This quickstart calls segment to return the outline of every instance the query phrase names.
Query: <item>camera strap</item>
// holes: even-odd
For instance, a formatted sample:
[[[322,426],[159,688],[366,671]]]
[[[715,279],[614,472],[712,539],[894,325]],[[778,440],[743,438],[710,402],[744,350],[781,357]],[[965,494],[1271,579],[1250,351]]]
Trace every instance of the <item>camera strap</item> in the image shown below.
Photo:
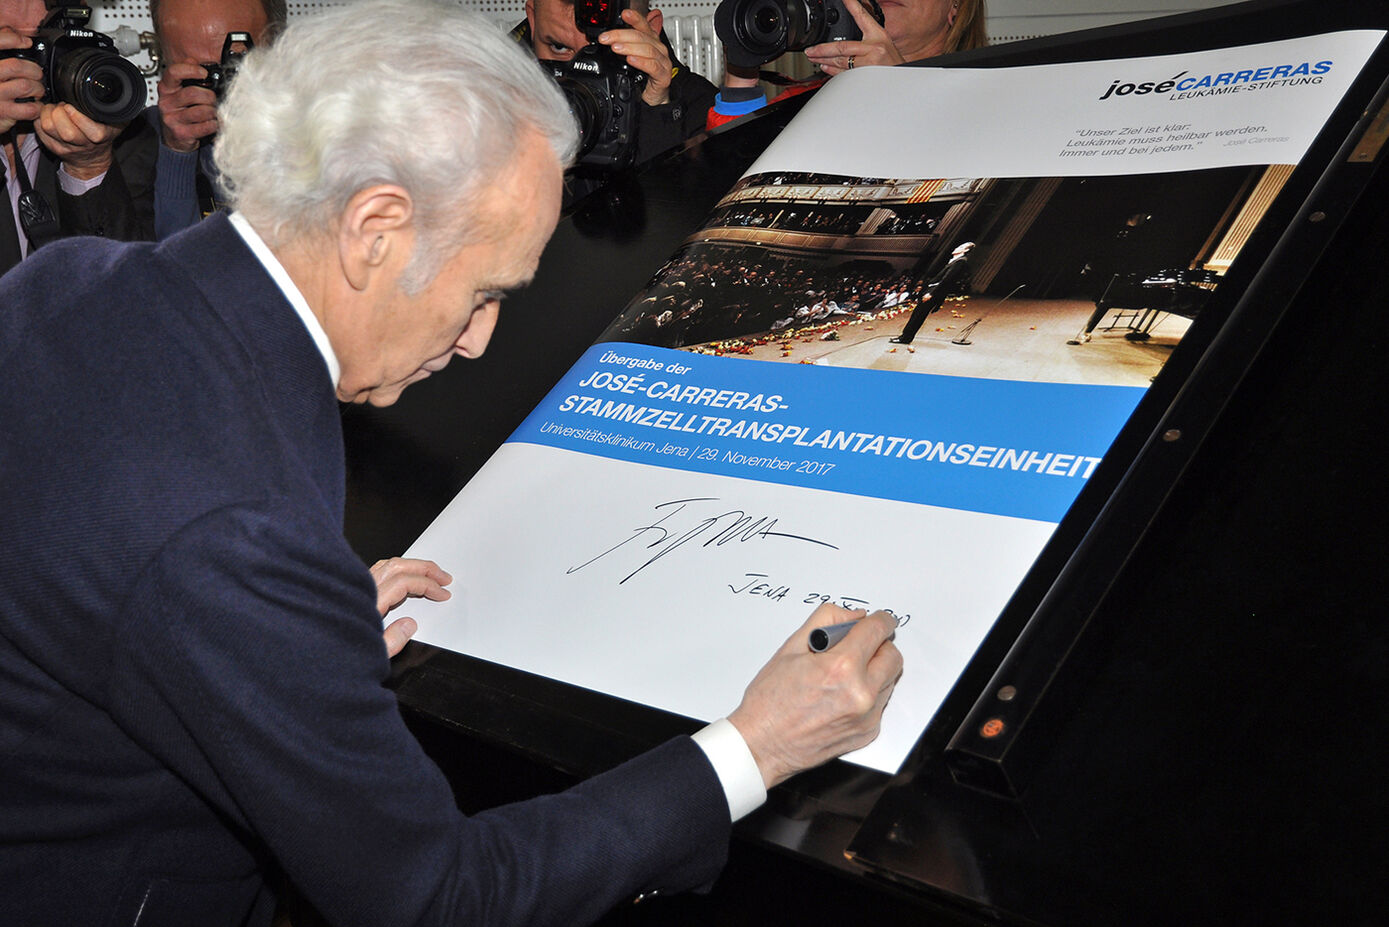
[[[15,158],[15,170],[20,189],[17,205],[18,216],[22,230],[28,239],[31,250],[38,248],[59,236],[60,228],[56,214],[52,206],[44,196],[34,188],[24,163],[17,134],[11,136]]]

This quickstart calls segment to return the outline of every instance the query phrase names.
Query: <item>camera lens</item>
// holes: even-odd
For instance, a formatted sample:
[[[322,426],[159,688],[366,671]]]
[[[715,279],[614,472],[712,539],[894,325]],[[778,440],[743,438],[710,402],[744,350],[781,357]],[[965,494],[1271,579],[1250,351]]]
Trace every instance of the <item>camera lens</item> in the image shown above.
[[[567,77],[559,77],[556,81],[563,92],[578,126],[580,142],[576,159],[580,159],[594,148],[603,125],[604,105],[586,84]]]
[[[726,57],[731,64],[747,67],[759,66],[776,58],[788,51],[800,51],[822,40],[824,12],[824,0],[723,0],[715,12],[716,32],[726,48]]]
[[[85,47],[69,51],[61,57],[54,69],[51,91],[57,101],[68,102],[88,117],[105,124],[128,123],[144,109],[146,94],[145,82],[136,67],[117,54],[97,48]]]
[[[781,11],[773,5],[762,4],[752,12],[751,19],[752,30],[759,36],[775,36],[783,30]]]

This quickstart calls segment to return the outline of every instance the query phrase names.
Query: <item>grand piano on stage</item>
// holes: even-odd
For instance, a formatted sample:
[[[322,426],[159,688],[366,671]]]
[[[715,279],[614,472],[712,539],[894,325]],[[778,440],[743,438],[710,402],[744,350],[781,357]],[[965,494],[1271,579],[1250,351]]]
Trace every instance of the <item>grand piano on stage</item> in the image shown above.
[[[1389,284],[1386,61],[1382,46],[1219,286],[1174,276],[1140,299],[1106,299],[1104,304],[1193,317],[1189,330],[896,776],[836,762],[779,786],[763,809],[738,824],[728,870],[709,895],[650,900],[612,913],[605,924],[1122,924],[1382,924],[1389,906],[1389,791],[1382,784],[1389,677],[1389,625],[1384,618],[1385,512],[1373,504],[1385,447],[1378,406],[1389,391],[1379,308]],[[487,355],[418,383],[391,409],[348,408],[349,538],[365,560],[401,553],[612,319],[614,292],[636,293],[803,102],[804,96],[733,124],[583,202],[561,223],[534,284],[511,301]],[[465,811],[555,789],[623,760],[698,722],[416,643],[397,658],[393,683],[407,722],[453,782]],[[1256,0],[1204,12],[957,54],[944,63],[975,68],[1161,54],[1361,28],[1389,28],[1389,4],[1378,0]],[[539,313],[557,304],[571,307],[562,318]],[[1335,329],[1306,323],[1335,313]]]
[[[1108,329],[1112,329],[1122,321],[1126,321],[1129,330],[1125,337],[1134,341],[1148,340],[1151,331],[1165,314],[1174,314],[1194,320],[1219,282],[1219,273],[1203,268],[1167,269],[1150,274],[1114,274],[1101,296],[1096,300],[1096,307],[1079,336],[1070,343],[1077,344],[1090,340],[1096,327],[1113,310],[1117,311]]]

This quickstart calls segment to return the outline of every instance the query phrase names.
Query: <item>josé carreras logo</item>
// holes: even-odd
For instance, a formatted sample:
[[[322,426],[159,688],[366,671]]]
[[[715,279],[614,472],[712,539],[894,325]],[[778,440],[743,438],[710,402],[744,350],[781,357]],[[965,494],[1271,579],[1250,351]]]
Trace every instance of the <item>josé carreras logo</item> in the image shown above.
[[[1121,79],[1115,79],[1098,99],[1105,100],[1129,96],[1166,95],[1175,100],[1310,84],[1319,84],[1323,76],[1333,68],[1333,62],[1329,60],[1314,62],[1272,64],[1255,69],[1205,74],[1201,76],[1193,76],[1184,71],[1165,79],[1132,81]]]

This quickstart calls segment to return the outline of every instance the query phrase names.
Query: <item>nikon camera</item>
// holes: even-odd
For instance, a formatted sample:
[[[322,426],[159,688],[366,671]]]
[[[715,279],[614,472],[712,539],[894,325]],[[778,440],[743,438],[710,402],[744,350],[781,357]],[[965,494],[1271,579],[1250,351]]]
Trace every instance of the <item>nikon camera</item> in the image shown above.
[[[620,17],[626,0],[578,0],[575,4],[575,23],[590,42],[569,61],[542,61],[552,74],[565,95],[579,128],[580,142],[576,168],[592,171],[612,171],[630,166],[635,159],[637,140],[637,117],[646,75],[628,65],[623,57],[596,42],[600,34],[613,28],[626,28]]]
[[[103,124],[116,125],[128,122],[143,111],[146,100],[146,84],[138,69],[114,50],[115,42],[106,35],[86,28],[92,11],[85,7],[57,7],[50,12],[32,38],[32,47],[25,49],[0,50],[0,57],[16,57],[33,61],[42,69],[46,101],[69,103],[86,116]]]
[[[201,65],[207,73],[206,78],[192,78],[181,80],[181,86],[199,86],[213,91],[219,102],[224,98],[226,91],[239,69],[241,61],[254,46],[250,32],[233,32],[226,33],[219,62],[206,62]]]
[[[788,52],[803,51],[810,46],[833,41],[862,39],[862,32],[844,4],[855,0],[722,0],[715,12],[715,30],[725,49],[727,63],[743,67],[758,67]],[[863,0],[863,4],[878,23],[883,24],[884,17],[877,0]]]

